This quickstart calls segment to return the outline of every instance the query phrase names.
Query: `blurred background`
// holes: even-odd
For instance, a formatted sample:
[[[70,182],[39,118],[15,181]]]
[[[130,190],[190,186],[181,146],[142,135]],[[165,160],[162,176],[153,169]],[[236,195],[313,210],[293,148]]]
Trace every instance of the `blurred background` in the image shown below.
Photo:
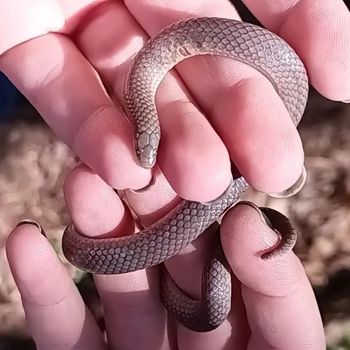
[[[306,113],[299,127],[305,150],[308,179],[304,188],[298,195],[287,200],[273,200],[257,193],[249,193],[256,202],[274,207],[286,213],[293,221],[297,227],[299,235],[295,251],[302,261],[315,292],[324,323],[329,350],[350,349],[350,137],[350,105],[328,101],[311,89]],[[19,295],[9,270],[4,247],[8,233],[19,219],[26,217],[36,218],[44,227],[49,238],[74,278],[86,302],[95,314],[99,313],[98,300],[91,278],[72,268],[63,258],[60,249],[60,240],[64,228],[69,222],[62,191],[64,177],[74,164],[74,158],[67,146],[57,139],[32,107],[0,72],[0,333],[0,350],[11,349],[35,349],[27,330]],[[257,22],[239,1],[232,1],[237,5],[244,21]],[[350,1],[346,1],[348,8]]]

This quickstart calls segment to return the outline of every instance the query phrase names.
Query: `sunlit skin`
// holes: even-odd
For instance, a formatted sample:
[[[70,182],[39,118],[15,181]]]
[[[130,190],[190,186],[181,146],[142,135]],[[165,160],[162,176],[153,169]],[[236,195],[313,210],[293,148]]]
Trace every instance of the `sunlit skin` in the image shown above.
[[[68,209],[74,223],[84,233],[91,236],[128,234],[134,231],[134,223],[130,210],[124,206],[114,189],[138,189],[147,185],[152,177],[151,170],[140,167],[135,156],[132,125],[123,114],[123,93],[125,77],[132,58],[147,39],[166,25],[183,18],[194,16],[240,17],[227,0],[178,0],[108,1],[0,0],[0,68],[33,104],[54,131],[86,165],[78,165],[67,177],[64,190]],[[264,192],[279,192],[291,186],[299,178],[303,164],[303,152],[300,139],[282,103],[267,80],[249,67],[225,59],[202,57],[183,62],[163,82],[156,98],[162,129],[162,139],[158,156],[158,165],[164,175],[155,171],[155,184],[146,192],[125,191],[129,203],[141,224],[147,226],[172,208],[179,200],[179,196],[190,200],[211,201],[223,192],[230,180],[230,158],[253,187]],[[249,206],[240,205],[228,212],[223,220],[221,238],[227,258],[235,275],[233,286],[233,307],[228,321],[210,334],[197,334],[174,324],[166,325],[166,316],[158,296],[158,268],[117,276],[95,276],[96,284],[104,304],[107,335],[110,349],[325,349],[323,330],[314,295],[300,262],[291,251],[277,261],[262,261],[256,253],[274,244],[276,235],[262,223],[257,212]],[[10,265],[21,294],[29,327],[39,349],[106,349],[103,336],[66,271],[48,242],[33,225],[22,225],[12,232],[7,243],[7,252]],[[350,42],[349,12],[341,0],[266,0],[262,1],[244,0],[246,4],[260,21],[291,44],[305,63],[311,83],[321,94],[332,100],[350,101],[350,89]],[[205,259],[210,237],[210,233],[181,255],[168,262],[167,266],[181,287],[194,295],[198,295],[201,264]]]

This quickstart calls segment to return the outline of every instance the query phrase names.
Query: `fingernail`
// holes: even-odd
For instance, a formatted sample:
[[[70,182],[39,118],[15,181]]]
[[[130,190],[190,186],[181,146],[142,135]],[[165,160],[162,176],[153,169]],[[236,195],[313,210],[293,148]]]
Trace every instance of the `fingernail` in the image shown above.
[[[47,237],[43,229],[39,223],[35,220],[31,219],[24,219],[17,223],[18,224],[14,227],[16,228],[23,225],[28,224],[36,226],[39,230],[42,235],[47,238]]]
[[[293,249],[296,242],[297,236],[295,229],[288,218],[281,213],[271,208],[263,207],[260,208],[253,203],[247,201],[243,201],[236,204],[247,205],[253,208],[259,215],[262,223],[266,224],[269,229],[265,230],[260,227],[257,230],[260,235],[262,240],[267,247],[263,250],[258,252],[257,256],[264,260],[269,260],[267,259],[283,256],[287,252]],[[277,234],[278,239],[276,243],[275,239]]]
[[[269,196],[275,198],[281,199],[282,198],[287,198],[292,196],[298,193],[303,187],[306,181],[307,177],[307,173],[304,165],[303,164],[302,172],[300,176],[296,182],[291,187],[284,191],[277,193],[268,193]]]
[[[131,192],[138,193],[142,193],[147,191],[155,184],[156,180],[154,175],[152,171],[152,176],[149,183],[144,187],[139,189],[130,189]]]
[[[270,220],[259,207],[255,204],[251,202],[247,201],[241,201],[236,204],[236,208],[239,205],[247,205],[254,209],[259,215],[261,220],[261,221],[269,227],[273,229],[273,226]]]
[[[346,100],[341,101],[344,103],[350,103],[350,99],[348,99]]]

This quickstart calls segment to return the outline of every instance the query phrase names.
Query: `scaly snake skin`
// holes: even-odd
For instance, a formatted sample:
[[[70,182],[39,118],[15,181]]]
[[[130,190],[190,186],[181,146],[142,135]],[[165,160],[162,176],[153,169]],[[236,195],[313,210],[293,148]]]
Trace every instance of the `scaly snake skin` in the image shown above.
[[[151,168],[155,165],[160,136],[160,127],[155,102],[156,90],[167,72],[179,62],[189,57],[197,55],[217,55],[227,57],[250,65],[267,77],[284,103],[295,125],[299,123],[305,108],[308,92],[308,81],[304,66],[296,54],[281,38],[270,32],[257,26],[229,19],[217,18],[197,18],[178,22],[167,27],[148,42],[135,58],[127,79],[125,94],[127,115],[135,122],[136,135],[135,139],[136,151],[141,165],[146,168]],[[67,227],[63,236],[63,251],[68,260],[81,269],[92,273],[105,274],[118,274],[147,268],[161,263],[178,253],[200,235],[239,199],[239,194],[247,189],[248,185],[244,178],[233,179],[228,189],[217,199],[207,204],[187,201],[183,201],[159,221],[139,233],[128,236],[98,239],[87,237],[78,232],[72,224]],[[185,326],[196,331],[207,331],[215,328],[223,322],[229,312],[231,304],[231,289],[230,272],[220,248],[209,260],[203,274],[202,287],[202,300],[195,301],[181,291],[162,267],[161,294],[166,309]],[[281,235],[280,245],[261,255],[265,259],[279,255],[292,248],[295,242],[295,233],[287,218],[270,209],[264,208],[263,212],[273,226]]]

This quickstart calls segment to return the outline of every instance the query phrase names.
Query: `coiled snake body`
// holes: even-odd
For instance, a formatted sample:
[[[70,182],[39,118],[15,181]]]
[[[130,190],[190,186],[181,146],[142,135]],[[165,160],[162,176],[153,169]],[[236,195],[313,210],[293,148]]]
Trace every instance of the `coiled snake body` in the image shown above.
[[[151,168],[155,165],[160,136],[160,129],[155,102],[156,90],[166,73],[182,60],[195,55],[216,55],[228,57],[250,65],[268,78],[284,103],[295,125],[299,123],[305,108],[308,92],[308,81],[304,66],[294,51],[278,36],[258,26],[224,18],[197,18],[180,21],[167,27],[148,42],[135,58],[127,79],[125,94],[127,114],[135,123],[136,134],[135,141],[137,155],[143,167]],[[78,267],[88,272],[100,274],[118,274],[147,268],[161,263],[178,253],[195,239],[239,199],[239,194],[247,189],[248,185],[243,177],[232,179],[231,184],[219,198],[207,204],[187,201],[183,201],[158,222],[138,233],[129,236],[99,239],[87,237],[78,232],[73,225],[68,225],[63,237],[63,251],[68,260]],[[161,293],[164,304],[169,312],[188,328],[198,331],[207,331],[215,328],[223,322],[229,312],[231,304],[231,289],[230,272],[219,245],[208,261],[203,273],[201,300],[194,300],[180,291],[172,279],[166,274],[162,274],[161,283]],[[279,245],[261,256],[265,259],[278,255],[291,248],[295,242],[295,233],[288,220],[280,214],[270,209],[264,208],[262,210],[282,237]]]

